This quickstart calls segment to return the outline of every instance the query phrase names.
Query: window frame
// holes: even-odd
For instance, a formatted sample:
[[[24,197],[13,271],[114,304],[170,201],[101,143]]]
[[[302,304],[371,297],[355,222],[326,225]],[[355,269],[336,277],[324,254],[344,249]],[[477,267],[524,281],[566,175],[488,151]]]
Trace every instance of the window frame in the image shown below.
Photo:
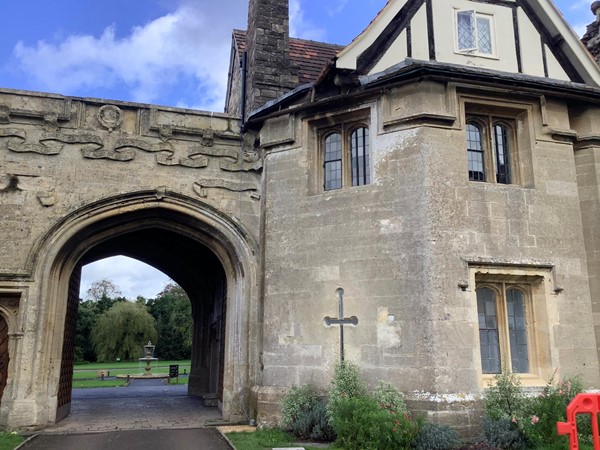
[[[518,157],[519,153],[518,148],[518,142],[516,134],[516,128],[517,124],[514,118],[509,118],[491,114],[484,114],[480,113],[474,114],[467,113],[465,123],[465,142],[467,154],[467,172],[469,181],[507,185],[520,184]],[[506,137],[507,141],[503,146],[508,148],[504,153],[509,163],[501,165],[508,168],[506,173],[502,174],[499,170],[500,166],[498,154],[498,143],[496,137],[496,127],[503,127],[506,131]],[[471,174],[471,160],[470,155],[475,152],[482,153],[482,175],[481,179],[474,179]],[[481,149],[479,150],[470,148],[470,136],[468,126],[474,126],[479,129],[481,142],[480,141]],[[505,181],[500,181],[500,176],[505,176]]]
[[[535,362],[535,357],[532,342],[535,335],[535,331],[532,326],[535,322],[534,311],[532,303],[531,285],[501,281],[493,283],[489,282],[478,283],[476,287],[476,296],[478,304],[477,292],[483,289],[489,289],[495,294],[496,316],[496,322],[498,334],[500,362],[499,372],[483,372],[483,361],[480,368],[484,376],[494,376],[506,369],[510,372],[520,375],[529,375],[535,372],[535,368],[532,372],[532,366]],[[510,289],[518,291],[522,294],[523,305],[525,320],[525,330],[527,337],[527,360],[528,370],[525,372],[519,372],[514,370],[512,359],[511,341],[508,308],[507,294]],[[479,318],[479,308],[477,303],[477,313]],[[481,352],[481,339],[479,339],[479,346]],[[477,330],[481,331],[479,325]]]
[[[455,53],[492,58],[496,58],[496,50],[497,48],[495,26],[495,18],[494,14],[481,12],[471,9],[455,9],[454,18],[454,29]],[[470,47],[461,48],[460,35],[460,21],[459,16],[465,16],[470,14],[472,26],[472,34],[471,39],[474,45]],[[481,51],[479,35],[480,35],[479,24],[479,19],[484,19],[489,21],[489,30],[490,52]]]
[[[368,185],[372,183],[371,142],[371,131],[367,119],[358,119],[319,129],[317,135],[318,141],[320,174],[319,172],[320,187],[323,192],[329,192],[352,187],[358,187]],[[326,176],[328,172],[326,166],[330,161],[326,161],[326,145],[327,139],[335,134],[339,134],[341,138],[341,181],[339,187],[327,188],[327,181]],[[355,184],[353,170],[353,146],[352,137],[354,133],[361,129],[366,129],[366,136],[364,139],[366,146],[362,148],[366,155],[362,157],[365,163],[364,174],[361,181]]]

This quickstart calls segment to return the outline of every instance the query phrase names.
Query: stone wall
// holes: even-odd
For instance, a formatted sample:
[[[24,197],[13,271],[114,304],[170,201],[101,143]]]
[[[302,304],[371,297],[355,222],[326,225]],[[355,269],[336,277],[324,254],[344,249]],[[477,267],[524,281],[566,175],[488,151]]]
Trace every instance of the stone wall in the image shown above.
[[[572,143],[554,129],[568,128],[568,104],[548,97],[547,104],[485,92],[455,90],[451,84],[416,83],[342,108],[315,116],[284,117],[267,121],[261,132],[261,143],[268,149],[265,161],[265,264],[263,384],[271,405],[275,386],[284,387],[313,381],[325,389],[339,358],[339,329],[323,325],[324,316],[337,317],[336,287],[345,289],[345,316],[357,315],[359,325],[345,327],[346,358],[358,364],[372,387],[380,380],[390,381],[406,393],[413,404],[444,421],[471,425],[477,422],[477,402],[490,376],[482,376],[475,288],[479,281],[529,283],[532,287],[530,327],[532,374],[524,378],[525,385],[542,386],[559,366],[562,373],[581,374],[589,387],[599,387],[598,368],[576,169]],[[511,185],[468,181],[464,123],[465,109],[515,115],[519,180]],[[368,185],[323,192],[318,127],[351,120],[356,111],[368,111],[371,134],[372,183]]]
[[[293,66],[289,56],[289,6],[287,0],[249,0],[248,27],[246,38],[246,50],[248,55],[247,92],[246,108],[247,114],[291,90],[298,85],[297,67]]]
[[[216,269],[202,266],[207,262],[220,262],[225,279],[219,281],[226,290],[228,319],[224,334],[224,391],[223,414],[236,418],[244,406],[242,390],[253,383],[258,330],[248,328],[256,320],[258,253],[262,159],[254,150],[244,151],[239,130],[239,119],[225,115],[172,108],[6,90],[0,90],[0,282],[0,312],[8,319],[11,336],[8,384],[2,399],[0,425],[12,427],[41,427],[55,419],[58,383],[62,354],[68,280],[75,266],[108,256],[135,251],[150,261],[157,261],[188,282],[195,297],[202,298],[202,280]],[[212,259],[202,256],[208,251]]]

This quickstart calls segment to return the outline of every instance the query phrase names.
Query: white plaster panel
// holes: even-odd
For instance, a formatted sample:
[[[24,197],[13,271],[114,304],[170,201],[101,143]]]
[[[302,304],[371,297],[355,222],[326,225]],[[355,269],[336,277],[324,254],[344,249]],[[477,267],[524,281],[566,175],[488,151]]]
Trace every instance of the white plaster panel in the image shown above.
[[[508,72],[518,72],[514,38],[512,12],[511,8],[498,5],[461,0],[455,0],[446,2],[435,2],[433,8],[435,35],[436,57],[439,62],[450,63]],[[479,13],[486,14],[494,16],[493,32],[494,36],[494,49],[495,53],[492,57],[471,55],[456,52],[457,47],[456,36],[455,11],[462,9],[473,9]]]
[[[415,15],[411,23],[412,35],[412,58],[420,60],[429,60],[429,52],[427,28],[427,17],[424,5]]]
[[[338,54],[338,58],[335,65],[339,68],[356,69],[356,60],[375,40],[406,3],[406,0],[388,3],[377,18],[356,38],[343,50]]]
[[[388,50],[374,67],[370,73],[376,73],[384,70],[400,62],[406,58],[408,53],[407,48],[407,34],[405,29],[392,44]]]
[[[518,20],[520,40],[523,73],[534,76],[545,76],[543,62],[541,39],[538,32],[522,9],[518,9]]]
[[[564,70],[553,54],[551,50],[545,45],[546,53],[546,57],[548,69],[548,74],[549,78],[557,79],[566,81],[570,81],[569,77]]]

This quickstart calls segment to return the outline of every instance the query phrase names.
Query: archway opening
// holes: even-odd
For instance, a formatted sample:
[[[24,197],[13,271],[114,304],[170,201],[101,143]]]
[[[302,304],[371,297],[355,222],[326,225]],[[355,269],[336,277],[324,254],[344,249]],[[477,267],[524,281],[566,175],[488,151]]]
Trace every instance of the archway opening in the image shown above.
[[[69,277],[69,285],[59,386],[58,390],[57,421],[67,416],[70,410],[72,379],[75,360],[75,328],[79,298],[81,267],[106,258],[122,255],[138,260],[155,268],[177,283],[187,294],[190,300],[192,321],[191,362],[187,394],[223,402],[223,383],[225,359],[225,325],[227,301],[227,279],[225,269],[219,258],[205,243],[191,234],[159,222],[148,223],[142,220],[137,222],[138,226],[128,226],[126,230],[116,229],[97,243],[93,243],[81,253]]]

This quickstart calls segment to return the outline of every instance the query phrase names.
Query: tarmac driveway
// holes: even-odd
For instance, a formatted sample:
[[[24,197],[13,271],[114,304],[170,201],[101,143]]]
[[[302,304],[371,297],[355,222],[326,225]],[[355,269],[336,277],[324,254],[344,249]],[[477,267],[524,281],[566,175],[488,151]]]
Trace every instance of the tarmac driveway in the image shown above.
[[[232,448],[216,429],[204,428],[205,429],[135,430],[80,434],[56,435],[41,434],[36,436],[21,447],[22,450],[160,450],[201,450],[232,450]]]

